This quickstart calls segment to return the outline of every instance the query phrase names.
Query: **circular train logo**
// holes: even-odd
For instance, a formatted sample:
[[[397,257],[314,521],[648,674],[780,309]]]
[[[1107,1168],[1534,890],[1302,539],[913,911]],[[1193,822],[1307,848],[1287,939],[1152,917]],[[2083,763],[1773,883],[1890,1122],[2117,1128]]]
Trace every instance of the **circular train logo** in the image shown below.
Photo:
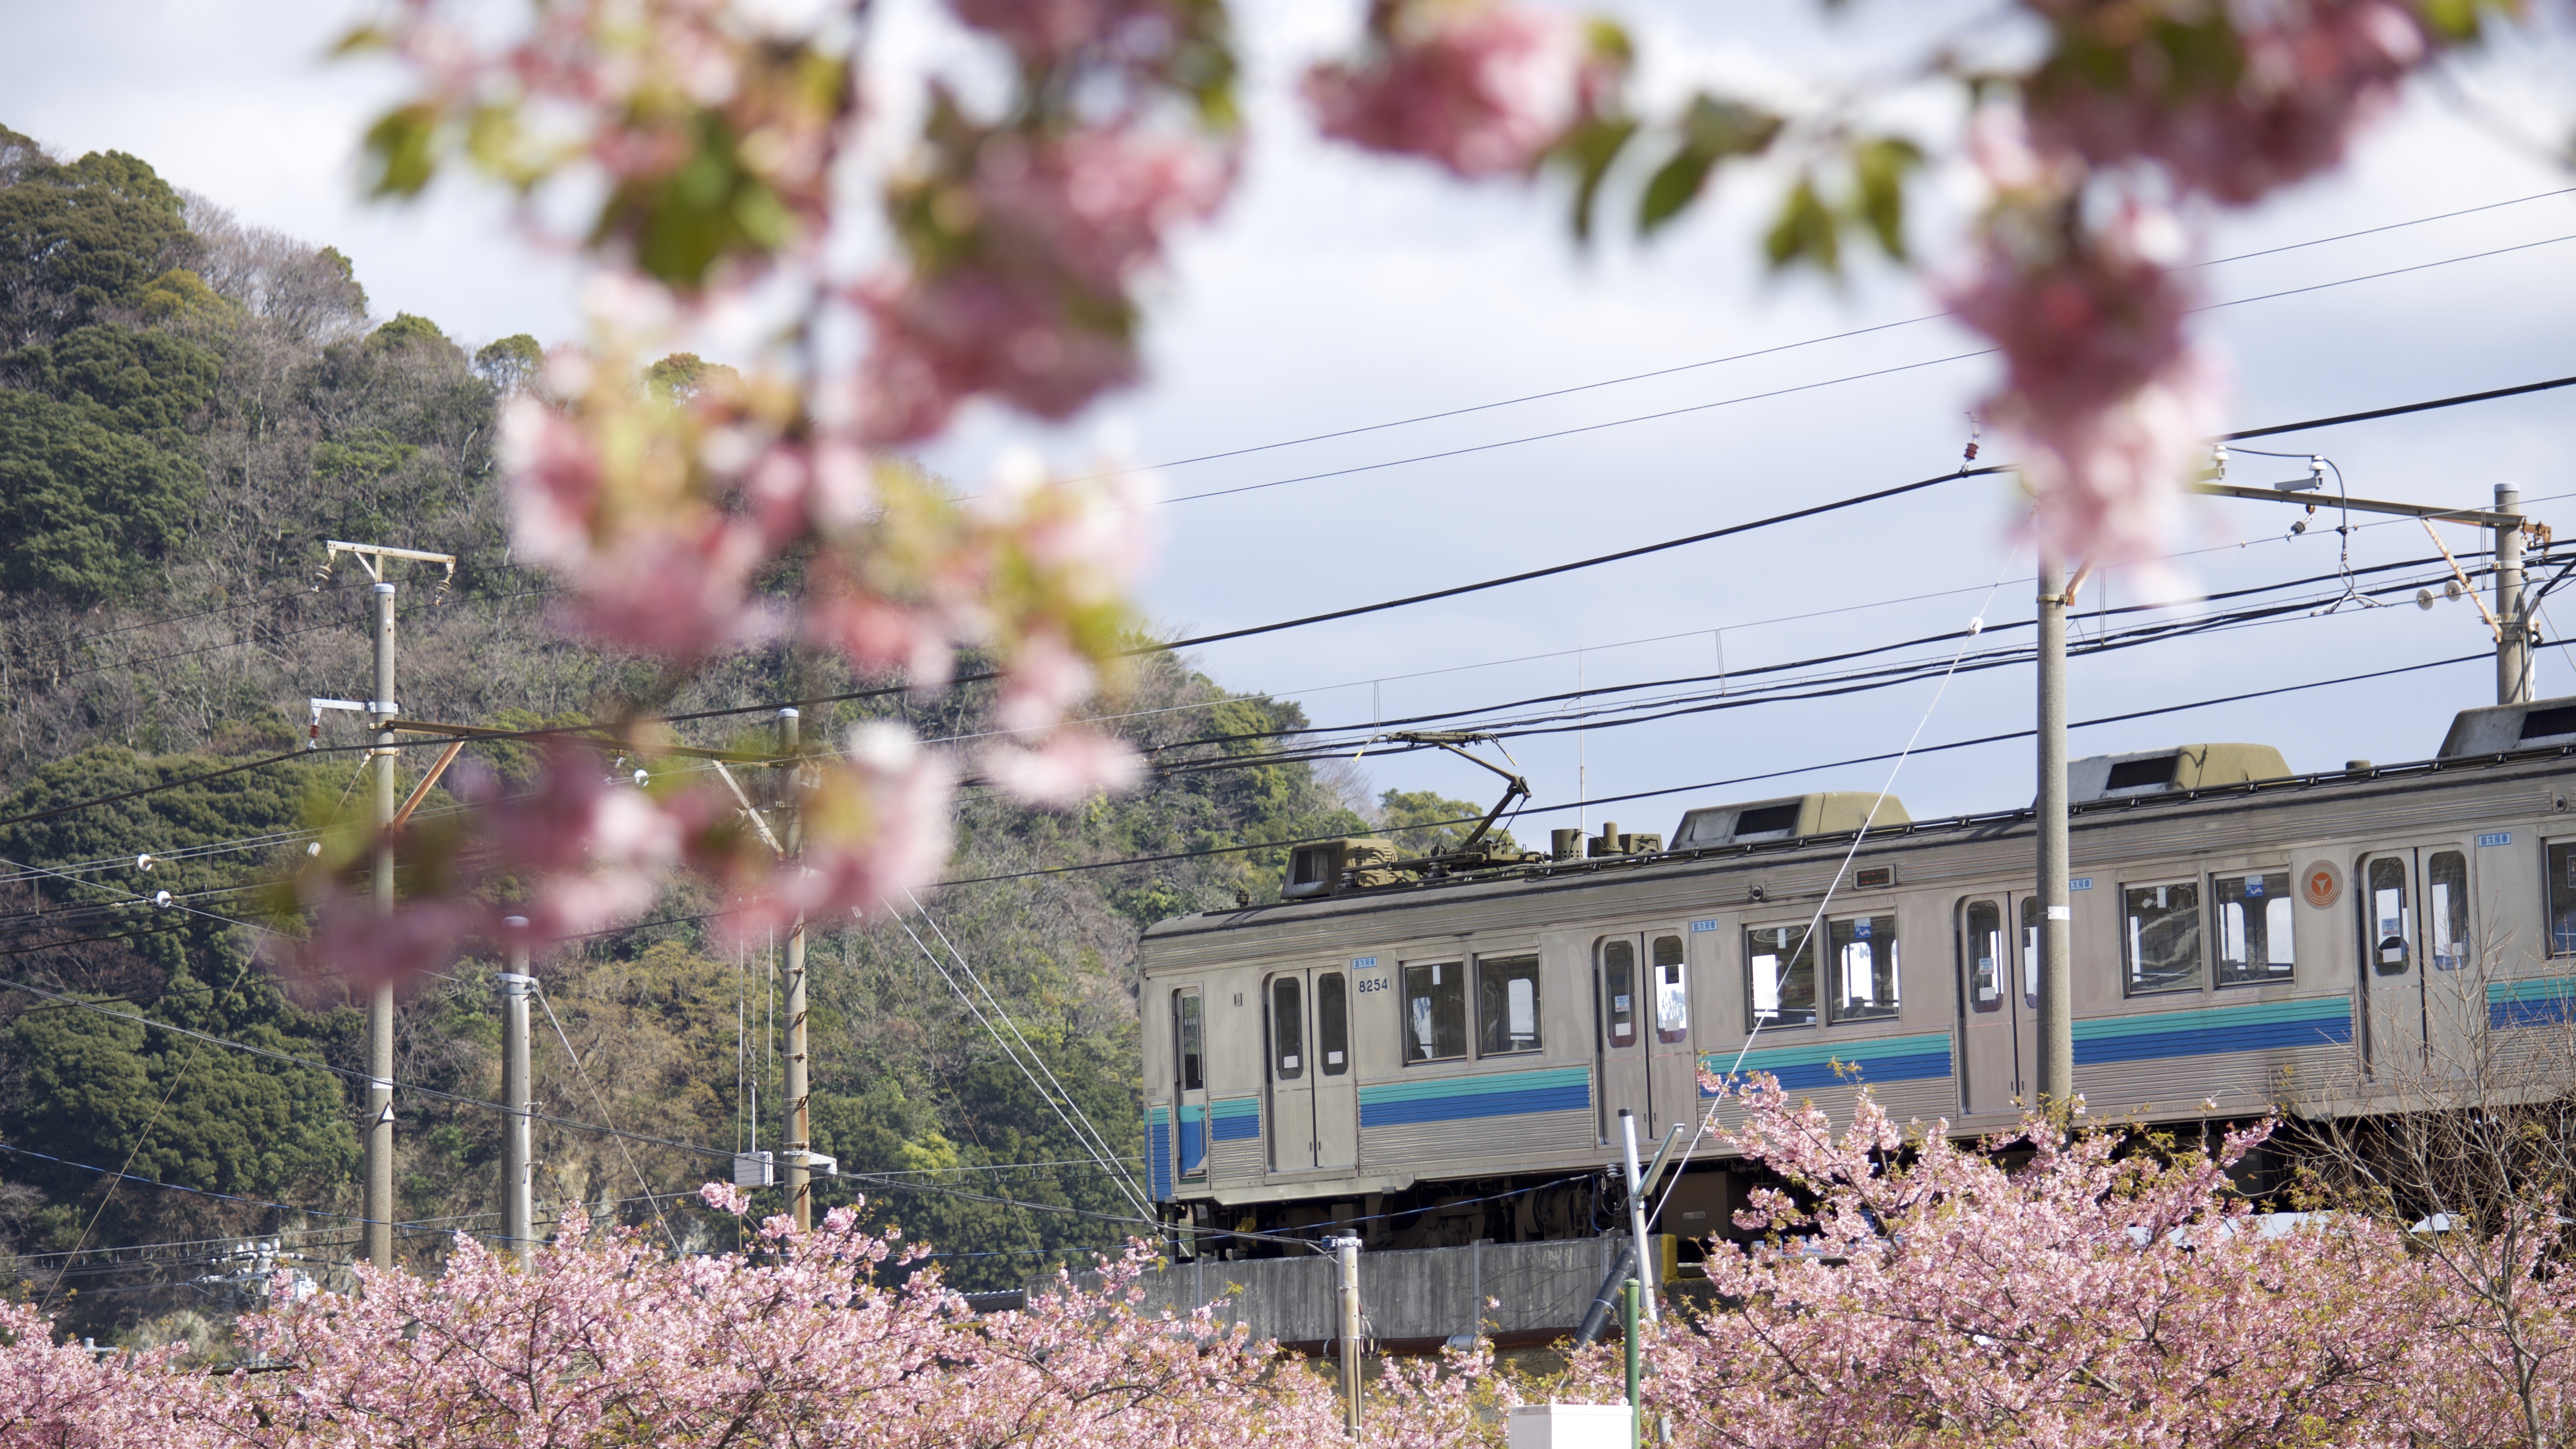
[[[2317,861],[2308,867],[2303,876],[2303,892],[2308,904],[2321,909],[2333,906],[2339,898],[2342,887],[2341,874],[2331,862]]]

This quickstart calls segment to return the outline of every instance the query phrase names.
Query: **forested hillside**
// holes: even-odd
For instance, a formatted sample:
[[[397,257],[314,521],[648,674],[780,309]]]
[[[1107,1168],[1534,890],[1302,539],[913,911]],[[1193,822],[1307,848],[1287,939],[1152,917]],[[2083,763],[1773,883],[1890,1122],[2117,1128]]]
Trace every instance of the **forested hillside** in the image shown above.
[[[361,1064],[361,1014],[329,977],[288,991],[264,966],[263,937],[297,923],[267,914],[261,888],[326,825],[364,807],[357,754],[299,755],[306,697],[368,694],[367,579],[319,572],[327,537],[455,553],[457,581],[441,598],[433,571],[403,576],[399,697],[407,715],[503,727],[609,715],[642,700],[683,713],[838,693],[874,684],[786,646],[745,652],[668,696],[655,660],[603,651],[550,630],[546,579],[513,567],[493,476],[495,408],[538,362],[535,339],[457,340],[421,316],[378,317],[346,257],[236,221],[123,154],[63,160],[0,128],[0,953],[0,1200],[0,1254],[14,1255],[10,1292],[48,1299],[101,1337],[169,1332],[174,1309],[219,1314],[244,1299],[215,1255],[226,1240],[285,1233],[288,1261],[320,1273],[348,1256],[358,1142],[351,1071]],[[1419,791],[1382,800],[1241,742],[1188,746],[1171,758],[1234,756],[1243,767],[1180,775],[1059,815],[967,794],[952,879],[929,908],[1120,1151],[1139,1140],[1134,941],[1156,918],[1275,892],[1283,851],[1259,850],[1056,875],[1026,871],[1359,829],[1363,811],[1392,830],[1473,811]],[[870,1214],[935,1242],[962,1284],[1007,1283],[1045,1260],[1032,1250],[1115,1241],[1116,1224],[999,1205],[968,1193],[1118,1213],[1124,1204],[903,930],[820,930],[814,939],[815,1145],[849,1167],[926,1188],[871,1190]],[[678,894],[632,928],[543,960],[536,1077],[542,1111],[633,1136],[539,1125],[540,1197],[643,1225],[651,1202],[726,1173],[722,1150],[780,1140],[773,943],[724,944],[712,896]],[[399,1080],[399,1132],[405,1252],[426,1259],[497,1206],[499,1120],[471,1102],[499,1096],[497,1013],[489,960],[466,962],[410,991],[399,1008]],[[1294,705],[1229,693],[1179,660],[1141,664],[1115,727],[1148,745],[1257,733],[1300,722]],[[869,708],[903,711],[928,739],[974,733],[988,702],[972,689],[808,710],[804,728],[836,735]],[[697,743],[740,742],[769,726],[758,712],[689,733]],[[468,751],[505,781],[527,767],[526,745]],[[672,359],[651,385],[686,386],[696,359]],[[159,1031],[66,997],[195,1031]],[[335,715],[325,742],[355,741],[351,716]],[[703,1233],[675,1209],[667,1232]]]

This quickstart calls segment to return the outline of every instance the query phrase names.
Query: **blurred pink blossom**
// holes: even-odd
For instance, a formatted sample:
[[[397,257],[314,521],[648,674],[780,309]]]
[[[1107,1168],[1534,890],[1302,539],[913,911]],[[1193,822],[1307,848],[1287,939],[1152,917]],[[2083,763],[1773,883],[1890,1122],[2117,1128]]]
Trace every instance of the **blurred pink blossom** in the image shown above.
[[[1123,740],[1086,726],[1069,725],[1058,728],[1044,743],[1033,749],[1009,742],[989,744],[979,757],[982,770],[999,787],[1022,802],[1057,809],[1068,808],[1101,793],[1120,793],[1134,787],[1142,777],[1143,765],[1135,750]]]
[[[859,410],[866,436],[879,443],[913,442],[940,431],[967,397],[985,393],[1042,417],[1062,418],[1138,375],[1129,287],[1161,258],[1169,229],[1211,215],[1234,184],[1234,154],[1195,136],[1162,134],[1141,125],[1108,125],[1045,139],[972,129],[959,119],[938,134],[944,160],[960,174],[937,181],[918,224],[936,235],[917,237],[911,267],[881,271],[851,291],[876,334],[859,380]]]
[[[1575,16],[1497,0],[1420,0],[1395,6],[1376,50],[1357,63],[1334,60],[1309,69],[1301,89],[1323,133],[1373,151],[1425,157],[1468,179],[1529,171],[1582,115],[1592,60],[1582,24]]]
[[[2140,158],[2160,163],[2179,186],[2229,204],[2246,204],[2339,163],[2354,131],[2393,102],[2398,82],[2431,54],[2431,38],[2408,8],[2391,0],[2274,0],[2270,3],[2228,5],[2242,48],[2242,66],[2231,76],[2176,75],[2164,54],[2141,44],[2127,48],[2128,70],[2107,84],[2098,69],[2043,69],[2027,94],[2031,130],[2043,146],[2067,149],[2104,168]],[[2082,26],[2099,7],[2082,0],[2034,0],[2034,7],[2063,25]]]

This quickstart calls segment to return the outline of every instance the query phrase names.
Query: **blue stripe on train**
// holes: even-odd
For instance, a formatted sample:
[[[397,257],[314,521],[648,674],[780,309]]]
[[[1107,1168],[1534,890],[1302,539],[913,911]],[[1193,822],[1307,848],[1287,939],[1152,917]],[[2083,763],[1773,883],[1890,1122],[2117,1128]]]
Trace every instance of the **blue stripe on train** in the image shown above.
[[[1213,1101],[1210,1106],[1212,1140],[1220,1142],[1257,1138],[1260,1134],[1259,1098],[1254,1097]]]
[[[1784,1090],[1830,1087],[1855,1083],[1878,1085],[1915,1078],[1947,1077],[1951,1070],[1950,1052],[1945,1049],[1940,1051],[1848,1061],[1842,1065],[1849,1076],[1838,1073],[1831,1062],[1770,1067]]]
[[[1167,1108],[1155,1107],[1149,1109],[1146,1116],[1146,1137],[1151,1194],[1157,1201],[1170,1201],[1173,1196],[1172,1142]]]
[[[1441,1097],[1421,1097],[1384,1101],[1362,1101],[1360,1123],[1365,1128],[1564,1110],[1583,1110],[1592,1105],[1588,1082],[1510,1091],[1464,1093]]]
[[[2349,1010],[2334,1016],[2160,1032],[2143,1031],[2078,1039],[2074,1044],[2074,1064],[2080,1067],[2148,1059],[2348,1043],[2354,1038]]]
[[[2490,1028],[2501,1029],[2559,1024],[2576,1014],[2576,981],[2564,977],[2489,983],[2488,990]]]

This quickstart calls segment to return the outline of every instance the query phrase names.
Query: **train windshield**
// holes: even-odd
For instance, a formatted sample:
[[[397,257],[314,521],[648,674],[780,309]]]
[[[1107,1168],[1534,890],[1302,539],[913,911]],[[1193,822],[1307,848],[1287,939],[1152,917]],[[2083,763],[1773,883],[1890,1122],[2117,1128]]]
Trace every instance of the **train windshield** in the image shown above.
[[[1195,991],[1175,993],[1175,1040],[1181,1090],[1186,1091],[1203,1090],[1201,1000]]]
[[[1327,972],[1318,976],[1316,983],[1317,1043],[1323,1076],[1339,1076],[1349,1071],[1347,999],[1346,979],[1341,972]]]

